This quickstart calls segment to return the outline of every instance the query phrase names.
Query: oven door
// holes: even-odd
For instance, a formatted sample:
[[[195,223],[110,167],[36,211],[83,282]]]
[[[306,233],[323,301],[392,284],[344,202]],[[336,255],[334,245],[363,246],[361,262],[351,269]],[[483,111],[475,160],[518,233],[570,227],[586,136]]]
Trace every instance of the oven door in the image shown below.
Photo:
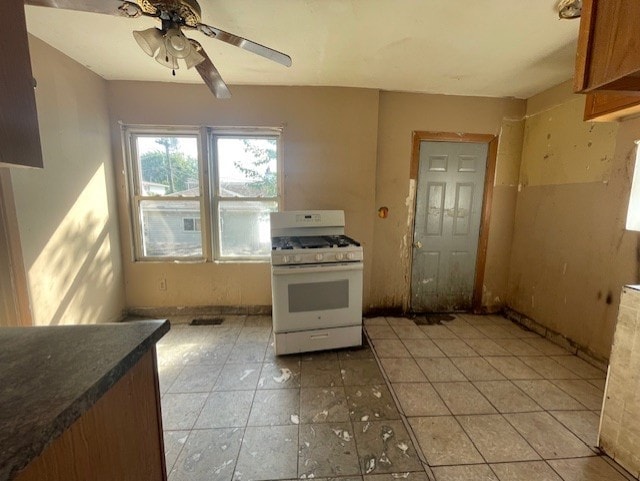
[[[272,266],[272,292],[273,326],[276,333],[361,325],[362,315],[363,264],[359,262],[349,263],[291,266]]]

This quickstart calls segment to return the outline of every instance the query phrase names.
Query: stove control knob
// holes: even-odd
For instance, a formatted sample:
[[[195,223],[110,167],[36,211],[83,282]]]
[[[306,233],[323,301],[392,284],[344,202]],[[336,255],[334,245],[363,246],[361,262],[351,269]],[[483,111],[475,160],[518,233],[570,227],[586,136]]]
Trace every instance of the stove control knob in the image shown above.
[[[315,260],[317,261],[321,261],[323,258],[323,254],[322,254],[319,253],[315,255]]]
[[[336,260],[342,260],[344,257],[343,253],[337,253],[336,256]]]
[[[302,260],[302,256],[300,255],[295,255],[294,257],[294,261],[296,262],[300,262]]]
[[[284,263],[288,263],[290,260],[289,256],[285,255],[283,256],[282,257],[282,262]]]
[[[347,253],[347,259],[351,260],[355,259],[355,254],[353,253]]]

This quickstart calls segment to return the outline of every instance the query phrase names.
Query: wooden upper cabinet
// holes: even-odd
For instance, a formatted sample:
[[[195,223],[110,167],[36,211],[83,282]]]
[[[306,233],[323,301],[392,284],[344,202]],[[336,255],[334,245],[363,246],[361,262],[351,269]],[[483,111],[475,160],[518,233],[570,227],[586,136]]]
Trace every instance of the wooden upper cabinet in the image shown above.
[[[640,112],[640,95],[631,95],[623,93],[609,92],[594,92],[592,93],[587,93],[585,105],[584,120],[589,121],[601,121],[603,122],[614,121],[624,117],[636,114]]]
[[[0,62],[0,167],[18,166],[43,167],[43,163],[35,99],[34,85],[29,52],[24,6],[24,0],[2,0],[3,25],[0,29],[0,43],[5,53]]]
[[[574,83],[574,90],[578,92],[603,91],[640,92],[640,0],[584,0],[580,26]]]
[[[574,92],[587,93],[585,109],[585,120],[611,121],[640,112],[640,29],[637,22],[640,17],[640,0],[584,0],[580,25],[574,82]]]

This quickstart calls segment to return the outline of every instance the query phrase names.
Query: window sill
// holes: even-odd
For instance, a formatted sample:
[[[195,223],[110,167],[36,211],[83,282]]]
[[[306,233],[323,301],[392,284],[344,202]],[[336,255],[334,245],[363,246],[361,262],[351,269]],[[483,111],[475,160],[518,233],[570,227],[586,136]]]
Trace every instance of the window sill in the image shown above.
[[[213,263],[218,264],[270,264],[270,258],[266,258],[264,259],[218,259],[213,261]]]
[[[135,260],[134,263],[139,264],[226,264],[224,265],[233,264],[270,264],[270,258],[264,259],[230,259],[216,260],[194,259],[193,260],[187,259],[143,259]]]
[[[202,258],[194,259],[182,259],[168,258],[166,259],[138,259],[134,260],[134,263],[143,264],[202,264],[207,263],[206,259]]]

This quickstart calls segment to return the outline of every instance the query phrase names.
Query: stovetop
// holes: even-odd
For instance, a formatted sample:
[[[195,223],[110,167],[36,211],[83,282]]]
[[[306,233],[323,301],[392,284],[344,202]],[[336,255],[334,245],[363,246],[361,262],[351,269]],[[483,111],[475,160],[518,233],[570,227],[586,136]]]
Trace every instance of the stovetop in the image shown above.
[[[359,247],[360,243],[345,235],[328,235],[324,236],[284,236],[272,238],[272,250],[314,249],[327,248],[336,248]]]
[[[271,262],[273,266],[323,264],[350,262],[363,262],[363,251],[360,243],[344,235],[310,235],[308,236],[280,236],[272,237],[272,245]]]

